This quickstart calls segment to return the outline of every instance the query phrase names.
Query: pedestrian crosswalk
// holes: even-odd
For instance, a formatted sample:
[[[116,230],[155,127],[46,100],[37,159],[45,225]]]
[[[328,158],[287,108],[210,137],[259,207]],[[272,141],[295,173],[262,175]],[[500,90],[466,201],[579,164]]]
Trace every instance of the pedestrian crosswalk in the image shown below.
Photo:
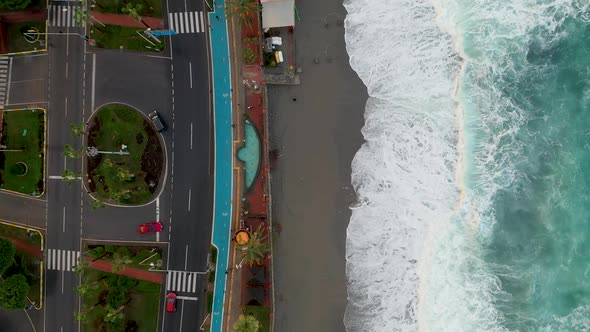
[[[187,33],[200,33],[205,32],[205,28],[204,13],[201,11],[196,11],[192,12],[183,12],[169,13],[169,29],[174,31],[180,34]]]
[[[48,20],[49,26],[60,27],[84,27],[85,23],[81,15],[78,21],[75,18],[75,8],[82,8],[79,6],[71,5],[50,5],[48,13]]]
[[[196,292],[197,282],[198,273],[194,272],[184,271],[176,271],[170,270],[167,275],[166,282],[166,291],[187,292]]]
[[[6,56],[0,56],[0,106],[5,105],[6,100],[9,81],[10,62],[10,58]]]
[[[52,249],[47,249],[46,265],[48,270],[73,271],[73,267],[78,264],[80,253],[79,251],[70,250]]]

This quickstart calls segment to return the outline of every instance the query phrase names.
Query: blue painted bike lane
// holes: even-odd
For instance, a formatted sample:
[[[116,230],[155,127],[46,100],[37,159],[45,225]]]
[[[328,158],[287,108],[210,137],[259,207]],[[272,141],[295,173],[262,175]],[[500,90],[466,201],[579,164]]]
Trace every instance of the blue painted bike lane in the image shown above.
[[[211,321],[211,332],[221,332],[223,327],[223,314],[227,277],[226,272],[228,268],[232,207],[231,203],[233,184],[233,152],[232,147],[233,141],[231,95],[231,84],[229,46],[229,41],[223,0],[218,0],[214,5],[216,10],[209,14],[212,59],[213,85],[214,96],[213,100],[215,136],[215,174],[214,197],[214,215],[212,235],[212,244],[218,249]]]

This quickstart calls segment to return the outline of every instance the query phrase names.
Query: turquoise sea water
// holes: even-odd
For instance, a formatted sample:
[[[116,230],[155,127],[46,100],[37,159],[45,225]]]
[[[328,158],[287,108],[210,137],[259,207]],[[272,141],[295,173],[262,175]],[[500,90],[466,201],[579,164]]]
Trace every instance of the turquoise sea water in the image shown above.
[[[348,331],[386,331],[481,332],[496,331],[549,332],[590,331],[590,0],[346,0],[346,43],[352,66],[369,90],[363,134],[366,141],[353,160],[352,182],[358,196],[347,232],[347,252],[348,304],[344,321]]]
[[[522,331],[590,331],[590,30],[589,13],[582,7],[559,6],[548,1],[537,1],[530,9],[535,14],[518,18],[531,22],[521,31],[512,31],[512,23],[505,24],[501,15],[489,21],[467,20],[463,22],[464,50],[467,60],[460,93],[466,121],[467,151],[467,189],[474,198],[489,195],[490,203],[480,220],[480,228],[485,231],[479,237],[485,266],[498,280],[499,288],[494,293],[494,304],[503,317],[502,325],[507,329]]]

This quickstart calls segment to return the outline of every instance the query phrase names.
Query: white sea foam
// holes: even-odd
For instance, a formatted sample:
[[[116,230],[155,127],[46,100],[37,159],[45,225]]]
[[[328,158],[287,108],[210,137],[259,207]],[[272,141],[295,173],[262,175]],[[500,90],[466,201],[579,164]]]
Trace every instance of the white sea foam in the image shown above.
[[[557,7],[566,7],[583,14],[588,8],[587,2],[578,0],[548,1],[523,0],[508,4],[502,1],[422,0],[347,0],[346,40],[352,66],[366,85],[370,96],[365,112],[366,123],[363,132],[366,142],[354,157],[352,179],[360,202],[353,210],[347,234],[347,269],[349,301],[344,320],[348,331],[504,331],[502,314],[494,307],[494,301],[508,295],[503,294],[498,280],[482,260],[479,240],[486,237],[494,222],[493,197],[499,189],[509,186],[517,176],[512,157],[520,152],[516,143],[509,152],[499,148],[508,140],[513,140],[526,116],[496,89],[491,80],[505,71],[515,71],[508,63],[494,60],[507,60],[511,52],[522,52],[526,57],[526,43],[510,42],[513,38],[525,36],[535,26],[555,32],[562,19]],[[455,86],[461,63],[456,49],[462,49],[458,33],[468,27],[471,40],[495,49],[481,49],[463,56],[472,61],[470,69],[471,90],[468,95],[456,96]],[[461,163],[463,152],[472,158],[464,172]],[[463,133],[461,111],[465,107],[466,115],[464,121],[469,130]],[[461,180],[466,174],[471,174],[465,188]],[[476,132],[478,137],[477,143],[471,138]],[[459,105],[458,100],[467,101],[466,105]],[[466,142],[465,152],[461,144],[464,138]]]

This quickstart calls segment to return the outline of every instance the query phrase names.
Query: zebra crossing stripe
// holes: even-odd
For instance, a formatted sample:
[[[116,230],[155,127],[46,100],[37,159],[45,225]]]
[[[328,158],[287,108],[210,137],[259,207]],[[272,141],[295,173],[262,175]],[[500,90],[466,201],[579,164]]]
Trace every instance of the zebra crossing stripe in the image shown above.
[[[199,12],[200,16],[201,32],[202,32],[206,31],[204,29],[204,23],[203,12],[201,12],[203,11]],[[195,14],[196,16],[196,13]]]
[[[59,269],[61,266],[61,255],[57,254],[56,257],[57,255],[57,262],[56,269]]]
[[[190,31],[188,32],[193,33],[194,33],[194,17],[193,13],[186,13],[188,17],[190,20],[190,25],[189,23]]]
[[[173,31],[176,31],[174,26],[173,13],[169,13],[169,29]]]

